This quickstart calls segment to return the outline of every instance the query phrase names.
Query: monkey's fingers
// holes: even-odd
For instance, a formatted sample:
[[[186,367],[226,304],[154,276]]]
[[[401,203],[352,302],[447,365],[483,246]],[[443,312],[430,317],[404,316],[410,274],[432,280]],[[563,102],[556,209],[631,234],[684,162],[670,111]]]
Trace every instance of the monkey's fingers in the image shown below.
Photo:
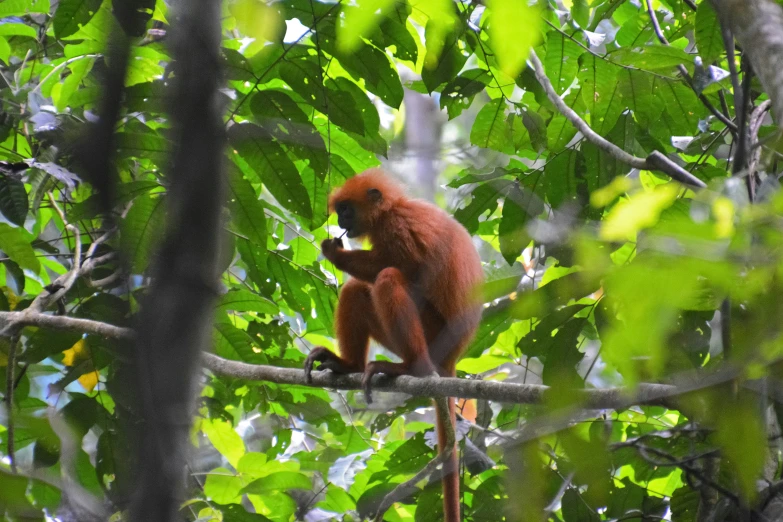
[[[371,379],[374,374],[368,368],[363,375],[362,380],[362,387],[365,397],[367,404],[372,404],[371,385]]]
[[[312,381],[312,377],[311,373],[313,369],[313,365],[315,361],[321,362],[323,368],[323,362],[335,356],[329,350],[324,347],[315,347],[308,355],[305,361],[304,369],[306,382],[311,385]]]

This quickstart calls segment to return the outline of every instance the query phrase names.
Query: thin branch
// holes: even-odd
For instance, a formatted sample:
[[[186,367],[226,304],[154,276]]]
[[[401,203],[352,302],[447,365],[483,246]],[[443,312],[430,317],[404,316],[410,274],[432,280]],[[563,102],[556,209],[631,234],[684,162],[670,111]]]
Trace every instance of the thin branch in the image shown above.
[[[531,49],[530,58],[537,79],[544,89],[548,97],[560,113],[564,115],[584,136],[588,140],[609,154],[617,160],[639,170],[660,170],[676,181],[695,188],[705,188],[706,184],[695,176],[678,165],[659,151],[654,151],[646,158],[641,158],[628,153],[602,137],[593,130],[575,111],[568,106],[556,92],[545,72],[542,64],[535,51]]]

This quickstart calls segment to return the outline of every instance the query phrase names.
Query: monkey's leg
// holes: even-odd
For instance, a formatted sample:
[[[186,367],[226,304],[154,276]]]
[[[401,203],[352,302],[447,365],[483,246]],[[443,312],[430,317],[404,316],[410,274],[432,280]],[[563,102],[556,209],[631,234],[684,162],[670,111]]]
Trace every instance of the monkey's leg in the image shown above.
[[[355,279],[351,279],[343,287],[340,293],[336,313],[336,332],[340,356],[323,347],[316,347],[309,354],[305,362],[305,374],[307,382],[312,382],[311,372],[314,362],[320,362],[319,370],[330,370],[336,373],[343,373],[362,372],[365,368],[370,336],[378,328],[374,326],[378,323],[373,307],[370,285]]]
[[[402,358],[402,362],[374,361],[367,364],[363,378],[363,386],[368,403],[371,402],[371,379],[374,374],[427,376],[436,371],[430,359],[424,330],[421,322],[420,313],[409,292],[407,280],[402,272],[395,268],[387,268],[380,272],[372,288],[372,298],[375,312],[383,327],[386,340],[385,345],[393,352]]]

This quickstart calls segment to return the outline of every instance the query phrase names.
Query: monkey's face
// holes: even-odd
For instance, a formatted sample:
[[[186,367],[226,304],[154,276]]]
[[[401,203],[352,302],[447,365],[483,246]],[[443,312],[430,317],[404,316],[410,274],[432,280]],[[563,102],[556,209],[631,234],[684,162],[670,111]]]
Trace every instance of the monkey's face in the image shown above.
[[[381,193],[378,189],[372,188],[366,191],[366,200],[358,202],[347,199],[338,200],[333,203],[333,207],[338,217],[338,224],[342,229],[346,230],[346,235],[350,238],[355,238],[363,235],[368,232],[373,218],[378,212],[378,205],[383,199]]]
[[[357,209],[353,203],[349,201],[339,201],[334,206],[338,219],[338,225],[345,230],[349,238],[354,238],[361,235],[361,229]]]

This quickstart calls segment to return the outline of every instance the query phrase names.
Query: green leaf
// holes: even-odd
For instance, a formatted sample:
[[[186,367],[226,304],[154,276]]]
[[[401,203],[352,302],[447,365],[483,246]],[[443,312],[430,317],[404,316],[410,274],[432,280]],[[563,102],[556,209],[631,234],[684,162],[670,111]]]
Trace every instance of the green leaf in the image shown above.
[[[556,31],[550,31],[547,37],[547,50],[544,62],[546,72],[557,93],[561,95],[570,87],[576,77],[579,67],[579,57],[585,50],[564,34]]]
[[[232,466],[236,468],[240,458],[245,454],[246,450],[242,439],[230,423],[220,419],[204,419],[201,424],[201,428],[204,433],[218,452],[225,457]]]
[[[509,154],[513,153],[513,147],[506,122],[506,110],[507,106],[505,100],[501,98],[490,102],[483,106],[476,118],[471,129],[470,140],[473,144],[483,148],[487,148]]]
[[[165,164],[169,157],[170,143],[164,138],[158,135],[150,129],[144,132],[121,132],[116,134],[116,146],[119,153],[129,157],[142,158],[147,158]]]
[[[135,274],[143,273],[150,261],[152,252],[162,234],[165,212],[164,197],[144,194],[135,199],[121,226],[121,244],[123,249],[132,261],[132,267]]]
[[[625,105],[633,111],[634,117],[641,127],[646,129],[650,126],[659,118],[664,107],[657,98],[653,91],[653,84],[651,76],[645,72],[628,69],[623,69],[618,73],[619,91]]]
[[[452,119],[461,114],[463,110],[469,108],[476,94],[482,91],[491,82],[491,76],[489,72],[482,69],[470,69],[461,74],[444,87],[440,97],[440,105],[441,109],[446,108],[450,119]]]
[[[32,38],[37,38],[36,30],[32,27],[21,23],[5,23],[0,26],[0,36],[22,36]]]
[[[257,294],[245,289],[233,289],[221,296],[216,308],[218,311],[225,312],[230,310],[242,312],[253,312],[270,315],[276,315],[279,311],[278,307],[272,302]]]
[[[0,249],[13,261],[23,268],[38,274],[40,269],[40,265],[24,229],[13,227],[4,223],[0,223]]]
[[[11,222],[19,226],[23,226],[26,219],[29,207],[28,195],[25,189],[24,183],[20,180],[7,175],[0,175],[0,212]]]
[[[421,73],[422,80],[428,91],[433,92],[441,85],[453,80],[461,70],[467,60],[460,48],[459,44],[464,28],[458,24],[454,24],[453,28],[444,33],[444,23],[440,20],[435,20],[431,18],[428,22],[425,29],[425,39],[427,46],[427,53],[425,57],[425,67]],[[453,11],[453,4],[449,1],[444,14]]]
[[[581,94],[590,116],[590,122],[593,130],[604,136],[613,128],[618,118],[625,108],[619,92],[616,77],[618,67],[609,64],[601,58],[589,53],[581,55],[580,60],[579,80],[582,86]]]
[[[498,200],[503,197],[513,182],[505,179],[498,179],[478,186],[473,190],[471,202],[464,208],[459,209],[454,213],[454,217],[471,233],[475,233],[479,225],[479,217],[489,210],[490,215],[498,207]]]
[[[357,49],[362,42],[361,38],[366,37],[378,27],[384,14],[389,11],[395,2],[392,0],[361,0],[357,2],[355,7],[351,6],[347,6],[343,9],[344,17],[343,23],[338,27],[338,48],[343,52],[351,52]]]
[[[577,171],[584,168],[582,155],[576,149],[570,149],[563,152],[549,161],[544,168],[544,181],[547,199],[552,207],[557,208],[567,201],[574,199],[577,195]]]
[[[394,3],[394,9],[381,24],[372,36],[371,40],[377,47],[382,48],[394,47],[393,55],[400,60],[411,62],[415,64],[418,60],[419,45],[418,40],[418,34],[415,29],[407,20],[411,8],[407,2],[401,2],[399,1]]]
[[[370,92],[377,95],[383,102],[392,107],[399,108],[403,98],[403,90],[399,75],[386,53],[360,40],[351,52],[343,52],[336,43],[332,27],[326,25],[320,31],[321,38],[320,42],[327,52],[336,56],[341,64],[355,79],[364,81],[365,88]]]
[[[269,139],[269,134],[262,128],[252,124],[237,124],[230,127],[228,133],[229,141],[249,167],[257,174],[266,187],[283,207],[307,219],[313,217],[307,192],[303,184],[296,167],[279,144]]]
[[[718,60],[724,51],[724,47],[720,23],[716,12],[710,2],[701,2],[698,6],[696,14],[695,29],[695,38],[698,51],[701,58],[706,66]]]
[[[718,414],[716,438],[730,465],[738,482],[744,497],[748,499],[754,498],[757,493],[756,484],[763,470],[766,456],[767,437],[752,400],[744,400],[736,402],[722,400],[717,410]]]
[[[214,349],[216,354],[222,357],[233,360],[238,360],[252,364],[266,364],[268,361],[264,353],[254,347],[254,339],[244,331],[227,322],[219,321],[214,324]]]
[[[537,8],[530,6],[526,0],[490,0],[486,3],[490,11],[490,22],[489,31],[491,44],[503,72],[512,78],[516,77],[524,67],[531,48],[541,40],[542,18]]]
[[[644,71],[654,73],[667,74],[673,77],[675,68],[679,65],[691,66],[693,60],[687,53],[680,49],[673,46],[651,45],[633,49],[627,48],[623,48],[608,54],[607,58],[613,62],[634,67]]]
[[[211,500],[220,504],[228,504],[239,501],[244,480],[241,477],[237,476],[231,471],[221,466],[210,471],[207,475],[204,484],[204,494],[210,498]]]
[[[0,18],[5,18],[17,16],[23,16],[32,13],[50,14],[50,5],[49,0],[5,0],[0,3]]]
[[[60,0],[53,18],[53,25],[56,38],[61,39],[67,38],[77,32],[82,25],[86,25],[100,8],[103,0]]]
[[[526,225],[530,218],[534,218],[543,212],[544,206],[540,198],[531,190],[518,184],[513,184],[508,189],[504,202],[498,231],[501,251],[505,260],[512,266],[523,250],[530,243],[531,239],[526,229]]]
[[[229,206],[233,223],[238,231],[250,241],[265,248],[267,244],[267,237],[266,218],[263,206],[260,202],[256,193],[252,186],[242,175],[241,171],[237,168],[230,168],[228,188],[229,192]]]
[[[325,178],[328,168],[328,154],[323,138],[310,119],[293,99],[286,92],[275,90],[264,90],[255,94],[250,102],[250,106],[257,123],[267,131],[276,140],[286,147],[297,157],[308,161],[310,166],[321,179]]]
[[[665,120],[669,136],[693,136],[699,131],[699,121],[704,115],[706,110],[697,97],[693,90],[680,82],[656,79],[655,84],[655,91],[668,116]]]
[[[283,471],[263,477],[252,482],[241,491],[246,494],[252,494],[263,495],[275,491],[288,491],[296,489],[303,489],[309,491],[312,487],[312,482],[306,475],[297,472]]]

